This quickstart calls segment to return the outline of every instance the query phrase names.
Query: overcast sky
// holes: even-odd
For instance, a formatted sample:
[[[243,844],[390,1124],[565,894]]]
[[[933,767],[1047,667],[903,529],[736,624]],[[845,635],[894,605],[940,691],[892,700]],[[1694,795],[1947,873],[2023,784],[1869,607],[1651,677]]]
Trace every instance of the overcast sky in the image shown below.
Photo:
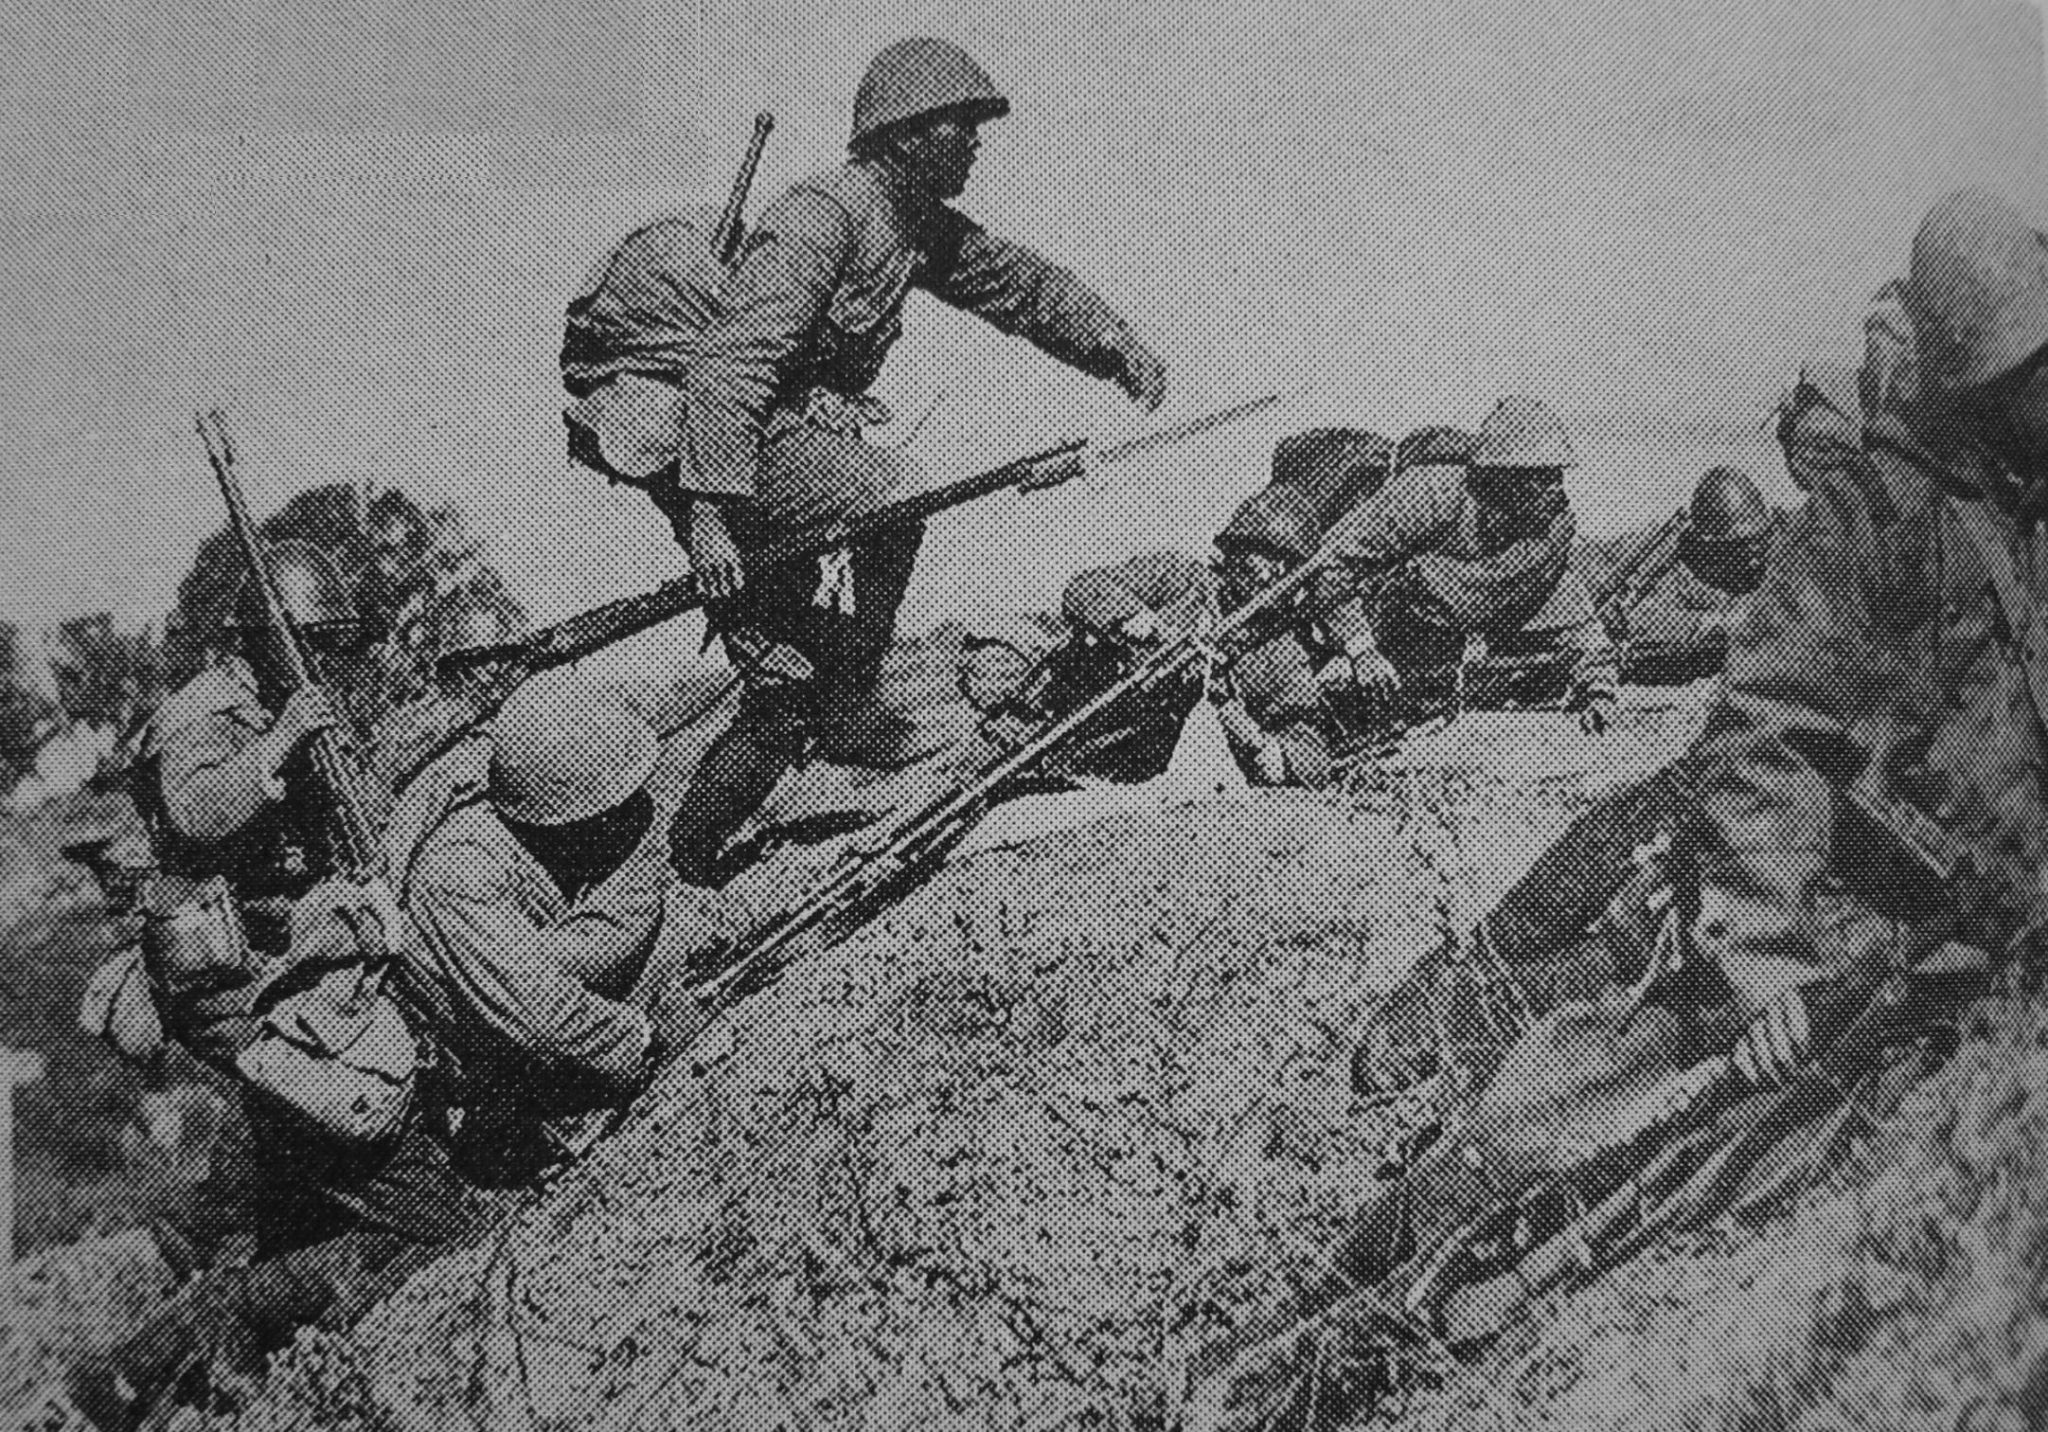
[[[1171,365],[1170,418],[1271,388],[1298,394],[1281,418],[1079,491],[1005,502],[936,526],[906,623],[1045,599],[1077,563],[1164,544],[1196,548],[1258,481],[1279,431],[1334,420],[1397,433],[1421,421],[1477,422],[1501,392],[1523,389],[1553,400],[1583,438],[1575,488],[1589,529],[1672,508],[1707,463],[1734,457],[1781,481],[1758,425],[1804,359],[1852,359],[1864,300],[1903,265],[1913,223],[1932,199],[1963,182],[1989,182],[2048,220],[2039,12],[2018,0],[1762,0],[1720,5],[1573,0],[1193,7],[1180,0],[936,5],[884,0],[545,4],[532,0],[217,0],[214,4],[4,0],[0,17],[0,396],[0,616],[37,624],[107,606],[133,621],[160,613],[196,542],[220,517],[189,416],[220,402],[239,431],[259,512],[314,481],[376,476],[461,504],[534,610],[549,617],[679,571],[663,526],[643,502],[565,464],[556,361],[562,306],[605,245],[652,212],[719,198],[757,108],[778,116],[755,203],[840,155],[852,90],[875,48],[907,33],[942,33],[970,47],[1015,101],[1015,115],[991,126],[964,206],[992,227],[1058,255],[1123,307]],[[911,449],[943,477],[1073,434],[1124,436],[1137,421],[1118,396],[920,298],[880,392],[907,416],[938,406]]]

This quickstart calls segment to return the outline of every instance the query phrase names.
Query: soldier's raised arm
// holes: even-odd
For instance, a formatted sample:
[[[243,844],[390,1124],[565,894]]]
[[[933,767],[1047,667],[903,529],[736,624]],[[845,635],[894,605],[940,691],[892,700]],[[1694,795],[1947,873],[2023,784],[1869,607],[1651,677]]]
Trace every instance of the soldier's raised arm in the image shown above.
[[[1118,383],[1132,399],[1151,411],[1163,400],[1166,377],[1163,363],[1138,336],[1132,324],[1074,274],[1026,246],[1000,237],[948,207],[940,211],[933,222],[933,244],[920,284],[947,304],[979,316],[1000,331],[1026,339],[1054,358],[1090,376]]]

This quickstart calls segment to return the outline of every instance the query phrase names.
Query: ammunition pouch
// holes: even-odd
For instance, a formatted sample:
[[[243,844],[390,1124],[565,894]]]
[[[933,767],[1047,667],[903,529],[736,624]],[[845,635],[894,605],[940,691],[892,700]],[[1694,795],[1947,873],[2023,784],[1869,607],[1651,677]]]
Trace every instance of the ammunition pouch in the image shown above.
[[[256,964],[234,895],[225,878],[218,876],[202,881],[174,878],[152,880],[143,898],[141,913],[141,956],[151,982],[166,996],[174,998],[206,993],[248,982],[256,973]]]
[[[88,983],[81,1002],[78,1027],[87,1037],[103,1041],[125,1060],[146,1065],[157,1059],[165,1048],[164,1027],[139,944],[123,947],[97,970]]]
[[[285,960],[257,993],[257,1032],[235,1063],[250,1084],[347,1144],[378,1143],[398,1132],[413,1105],[421,1060],[419,1044],[386,983],[401,927],[395,905],[382,885],[357,886],[339,880],[325,882],[303,897],[293,914],[291,942]]]

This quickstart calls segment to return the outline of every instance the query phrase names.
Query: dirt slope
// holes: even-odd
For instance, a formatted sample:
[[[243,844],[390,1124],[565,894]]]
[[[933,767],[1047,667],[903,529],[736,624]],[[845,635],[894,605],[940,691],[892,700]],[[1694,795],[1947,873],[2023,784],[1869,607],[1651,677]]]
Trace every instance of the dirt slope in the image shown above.
[[[1520,718],[1489,728],[1470,769],[1424,769],[1342,798],[1268,794],[1103,824],[947,871],[865,932],[806,962],[732,1020],[729,1053],[704,1072],[679,1071],[650,1102],[649,1114],[510,1225],[492,1247],[447,1261],[416,1280],[362,1329],[360,1355],[381,1404],[402,1425],[520,1427],[970,1427],[1108,1423],[1161,1417],[1180,1356],[1219,1327],[1266,1306],[1313,1269],[1380,1159],[1382,1132],[1354,1109],[1344,1080],[1351,1034],[1371,1000],[1448,924],[1469,923],[1584,801],[1588,783],[1560,769],[1532,786],[1487,774],[1504,741],[1576,749],[1558,718]],[[1644,713],[1587,757],[1640,766],[1672,753],[1696,727],[1690,712]]]

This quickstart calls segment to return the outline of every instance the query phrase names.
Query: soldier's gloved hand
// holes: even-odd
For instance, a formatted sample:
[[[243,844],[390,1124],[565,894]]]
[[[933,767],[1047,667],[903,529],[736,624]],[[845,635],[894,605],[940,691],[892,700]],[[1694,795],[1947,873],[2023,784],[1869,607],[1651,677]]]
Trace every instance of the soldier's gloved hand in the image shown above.
[[[707,600],[725,600],[737,595],[745,585],[745,574],[739,550],[716,504],[700,499],[690,503],[687,530],[684,542],[699,589]]]
[[[1115,380],[1137,405],[1149,413],[1158,410],[1166,395],[1166,370],[1164,364],[1146,345],[1127,329],[1120,328],[1106,337],[1105,344],[1116,360],[1118,369]]]
[[[1806,1003],[1800,990],[1795,986],[1778,995],[1738,1041],[1733,1057],[1736,1068],[1748,1082],[1762,1088],[1776,1087],[1791,1078],[1809,1051],[1812,1035]]]
[[[1160,635],[1160,625],[1157,615],[1148,607],[1132,615],[1117,630],[1117,637],[1126,644],[1134,646],[1152,644]]]
[[[280,764],[317,733],[335,727],[339,721],[326,690],[316,684],[300,688],[287,699],[270,733]]]
[[[1324,669],[1324,675],[1330,675],[1333,667],[1345,673],[1359,691],[1369,697],[1381,700],[1390,699],[1400,691],[1402,684],[1398,671],[1377,646],[1361,648],[1352,655],[1345,667],[1334,662]]]

